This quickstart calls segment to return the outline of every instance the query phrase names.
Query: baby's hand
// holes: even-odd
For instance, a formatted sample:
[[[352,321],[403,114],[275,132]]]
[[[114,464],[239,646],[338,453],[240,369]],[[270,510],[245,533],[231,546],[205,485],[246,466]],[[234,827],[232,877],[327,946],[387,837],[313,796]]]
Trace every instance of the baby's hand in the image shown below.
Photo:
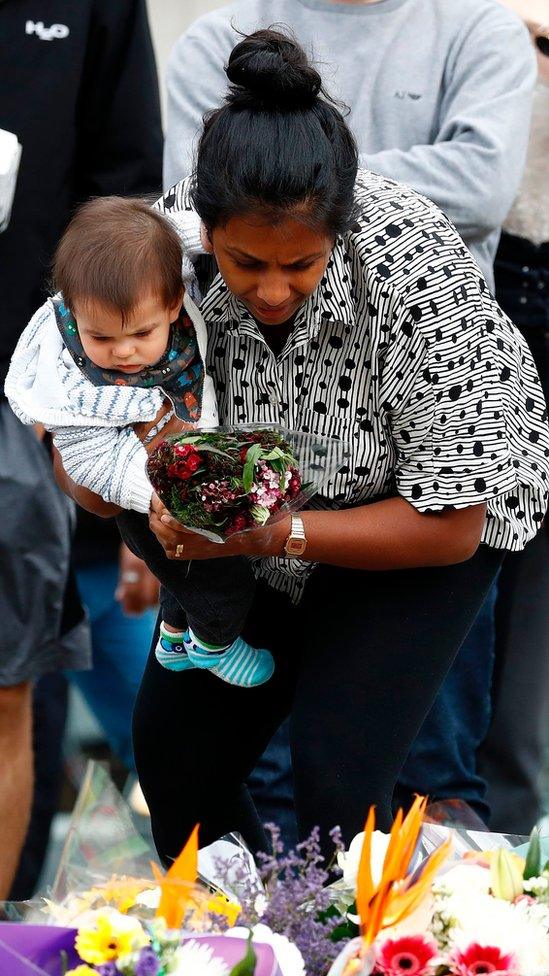
[[[184,431],[193,429],[192,425],[183,422],[174,415],[162,428],[160,432],[149,442],[144,446],[149,455],[167,435],[178,433]],[[139,439],[144,442],[148,434],[159,422],[172,408],[171,402],[166,399],[153,421],[136,423],[133,426],[134,431]]]

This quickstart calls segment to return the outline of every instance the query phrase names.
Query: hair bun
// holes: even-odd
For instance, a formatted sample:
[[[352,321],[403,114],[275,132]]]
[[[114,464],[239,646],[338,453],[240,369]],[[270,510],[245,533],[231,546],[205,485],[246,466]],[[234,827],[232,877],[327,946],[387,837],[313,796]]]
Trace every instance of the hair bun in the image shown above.
[[[231,85],[227,99],[230,104],[244,107],[269,108],[307,108],[313,104],[322,89],[322,81],[320,75],[310,64],[304,51],[291,37],[270,29],[264,29],[247,36],[232,50],[226,70]]]

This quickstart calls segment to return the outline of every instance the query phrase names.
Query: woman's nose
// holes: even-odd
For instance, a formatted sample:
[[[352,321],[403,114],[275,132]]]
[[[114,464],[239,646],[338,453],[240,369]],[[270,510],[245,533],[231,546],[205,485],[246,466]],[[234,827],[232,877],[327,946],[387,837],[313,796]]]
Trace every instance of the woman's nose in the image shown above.
[[[257,287],[257,298],[266,305],[274,308],[287,302],[291,295],[290,284],[282,275],[271,276],[263,276],[259,281]]]

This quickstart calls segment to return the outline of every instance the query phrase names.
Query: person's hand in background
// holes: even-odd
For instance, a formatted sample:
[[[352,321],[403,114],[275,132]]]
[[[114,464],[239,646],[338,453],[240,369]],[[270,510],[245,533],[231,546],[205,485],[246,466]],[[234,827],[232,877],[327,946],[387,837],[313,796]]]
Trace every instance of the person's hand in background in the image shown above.
[[[156,577],[150,572],[145,563],[132,553],[125,544],[121,544],[119,562],[119,580],[115,595],[116,600],[121,603],[124,613],[134,616],[142,614],[149,608],[157,605],[159,596],[159,583]]]

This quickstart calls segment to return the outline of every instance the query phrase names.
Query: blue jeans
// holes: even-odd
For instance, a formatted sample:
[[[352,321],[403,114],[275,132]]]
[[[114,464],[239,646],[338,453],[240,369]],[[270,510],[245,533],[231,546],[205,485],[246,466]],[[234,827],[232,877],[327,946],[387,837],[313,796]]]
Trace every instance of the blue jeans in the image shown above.
[[[128,769],[135,769],[131,736],[131,721],[134,703],[150,648],[157,613],[152,608],[139,617],[132,617],[125,614],[114,596],[118,580],[118,564],[114,562],[93,564],[77,570],[77,579],[82,600],[88,611],[92,632],[93,670],[85,672],[69,672],[69,678],[81,691],[87,703],[102,727],[112,750]]]
[[[459,799],[465,801],[484,822],[488,822],[490,810],[485,798],[487,785],[477,771],[476,754],[488,731],[491,712],[491,688],[494,658],[494,645],[495,637],[494,612],[497,595],[497,582],[496,578],[460,650],[414,743],[399,777],[394,795],[394,807],[408,806],[415,793],[428,795],[432,801]]]
[[[295,847],[298,841],[296,814],[294,809],[293,780],[290,751],[289,730],[289,720],[286,720],[276,732],[256,767],[247,781],[262,824],[274,823],[280,828],[282,841],[287,849]]]

